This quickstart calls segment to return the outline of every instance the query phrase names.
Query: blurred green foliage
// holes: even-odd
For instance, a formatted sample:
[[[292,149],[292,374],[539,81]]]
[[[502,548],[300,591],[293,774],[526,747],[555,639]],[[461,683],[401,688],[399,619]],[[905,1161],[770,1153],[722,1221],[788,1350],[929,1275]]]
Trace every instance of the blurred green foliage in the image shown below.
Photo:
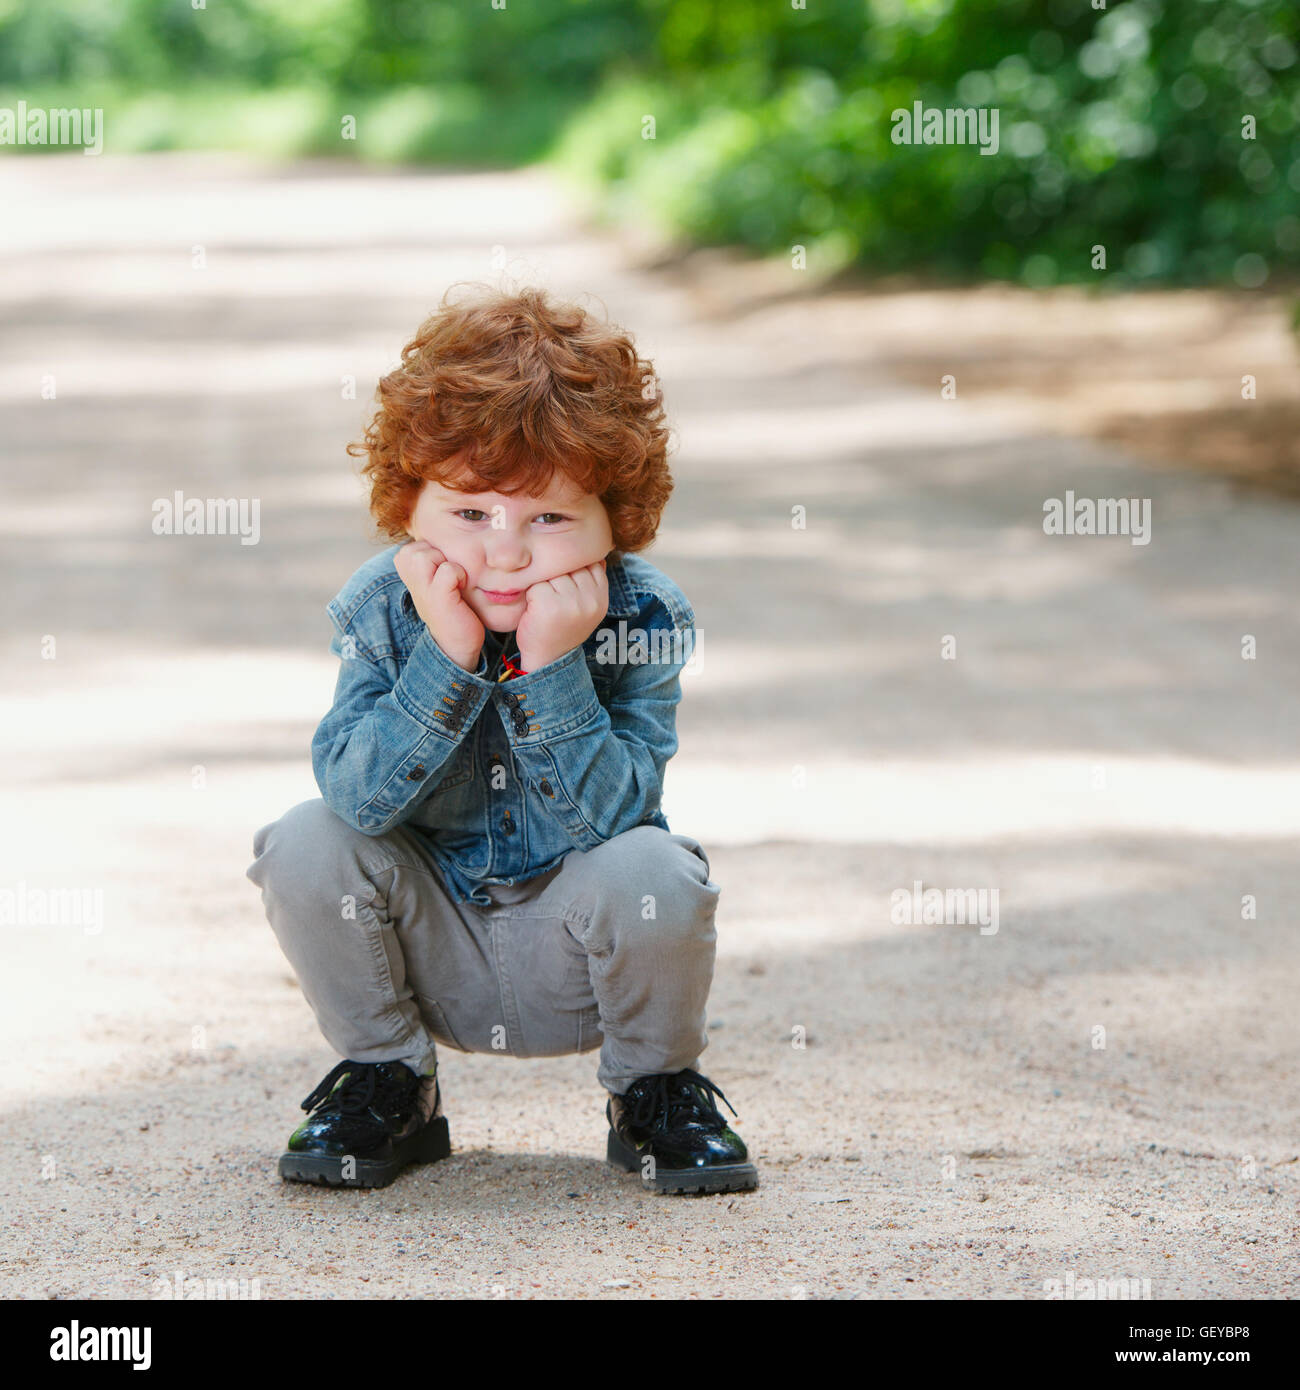
[[[1034,286],[1069,281],[1265,283],[1300,262],[1300,9],[1294,0],[1098,0],[805,0],[612,0],[506,0],[505,7],[434,0],[237,0],[66,0],[0,0],[0,104],[103,106],[108,150],[202,146],[350,155],[365,159],[512,164],[548,156],[622,215],[652,222],[665,233],[701,243],[741,243],[777,255],[803,244],[814,266],[1014,278]],[[999,152],[985,157],[975,145],[893,143],[891,112],[924,108],[997,108]],[[1105,276],[1093,268],[1094,245],[1106,247]],[[355,117],[356,140],[342,138],[344,116]]]

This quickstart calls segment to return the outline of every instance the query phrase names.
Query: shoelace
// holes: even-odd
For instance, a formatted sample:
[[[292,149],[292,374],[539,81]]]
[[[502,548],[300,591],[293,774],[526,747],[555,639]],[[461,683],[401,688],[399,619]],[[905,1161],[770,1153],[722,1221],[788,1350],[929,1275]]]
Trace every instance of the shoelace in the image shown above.
[[[733,1116],[737,1113],[719,1088],[707,1078],[692,1069],[684,1069],[676,1074],[659,1074],[647,1083],[639,1083],[638,1093],[629,1118],[632,1125],[644,1129],[657,1114],[658,1118],[655,1128],[663,1130],[684,1115],[688,1117],[695,1115],[726,1124],[710,1093],[717,1094],[732,1112]]]
[[[335,1066],[300,1105],[304,1111],[310,1111],[328,1101],[341,1112],[362,1117],[366,1115],[373,1101],[381,1108],[390,1101],[401,1102],[409,1088],[398,1078],[381,1076],[378,1069],[381,1064],[344,1060]],[[335,1093],[334,1086],[344,1076],[348,1077]]]

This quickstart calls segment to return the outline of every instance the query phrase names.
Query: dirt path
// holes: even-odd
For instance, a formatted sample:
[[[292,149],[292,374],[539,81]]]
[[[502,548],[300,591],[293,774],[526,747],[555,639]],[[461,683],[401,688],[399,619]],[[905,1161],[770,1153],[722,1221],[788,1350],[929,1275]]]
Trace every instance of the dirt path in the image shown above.
[[[1025,435],[1003,418],[887,378],[844,296],[702,321],[687,288],[579,228],[557,192],[534,176],[367,174],[321,165],[268,174],[232,159],[6,160],[3,259],[6,579],[17,600],[4,627],[5,861],[0,888],[100,890],[103,927],[9,925],[3,1007],[4,1295],[155,1297],[164,1279],[244,1280],[263,1297],[1042,1297],[1048,1279],[1150,1280],[1151,1297],[1291,1297],[1300,1169],[1296,1060],[1300,635],[1296,508],[1080,443]],[[370,548],[360,489],[345,455],[376,377],[450,280],[492,277],[497,245],[517,277],[598,295],[658,364],[681,443],[669,520],[651,556],[692,595],[705,636],[703,669],[689,679],[664,809],[710,849],[722,934],[706,1070],[730,1097],[763,1174],[757,1193],[712,1200],[653,1199],[607,1168],[594,1057],[525,1062],[443,1053],[442,1078],[455,1155],[375,1193],[282,1186],[273,1166],[304,1095],[333,1062],[244,878],[253,829],[315,791],[307,745],[334,686],[324,604]],[[152,503],[175,493],[260,498],[260,542],[152,534]],[[1043,500],[1075,495],[1150,499],[1151,538],[1044,535]],[[997,928],[891,921],[891,896],[914,886],[997,892]]]

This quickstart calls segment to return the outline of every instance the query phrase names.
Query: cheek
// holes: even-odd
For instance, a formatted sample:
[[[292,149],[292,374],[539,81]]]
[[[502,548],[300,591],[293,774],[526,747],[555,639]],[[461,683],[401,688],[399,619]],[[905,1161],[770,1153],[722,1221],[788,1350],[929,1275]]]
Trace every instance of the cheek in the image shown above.
[[[589,545],[568,543],[562,546],[557,546],[547,551],[540,566],[540,572],[550,578],[582,568],[592,562]]]
[[[597,526],[593,525],[576,534],[557,539],[563,541],[562,547],[553,552],[556,559],[565,562],[568,569],[586,565],[604,557],[612,545],[607,526]]]
[[[428,530],[424,538],[441,551],[447,559],[459,565],[466,570],[470,582],[473,583],[482,566],[481,546],[474,539],[446,525],[433,525]]]

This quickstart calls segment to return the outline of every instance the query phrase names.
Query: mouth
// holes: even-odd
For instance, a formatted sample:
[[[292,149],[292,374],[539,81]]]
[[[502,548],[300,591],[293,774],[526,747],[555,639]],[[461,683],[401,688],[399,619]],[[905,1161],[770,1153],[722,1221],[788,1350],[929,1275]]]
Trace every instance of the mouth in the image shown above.
[[[521,600],[524,590],[496,591],[485,589],[479,590],[492,603],[498,605],[509,605]]]

